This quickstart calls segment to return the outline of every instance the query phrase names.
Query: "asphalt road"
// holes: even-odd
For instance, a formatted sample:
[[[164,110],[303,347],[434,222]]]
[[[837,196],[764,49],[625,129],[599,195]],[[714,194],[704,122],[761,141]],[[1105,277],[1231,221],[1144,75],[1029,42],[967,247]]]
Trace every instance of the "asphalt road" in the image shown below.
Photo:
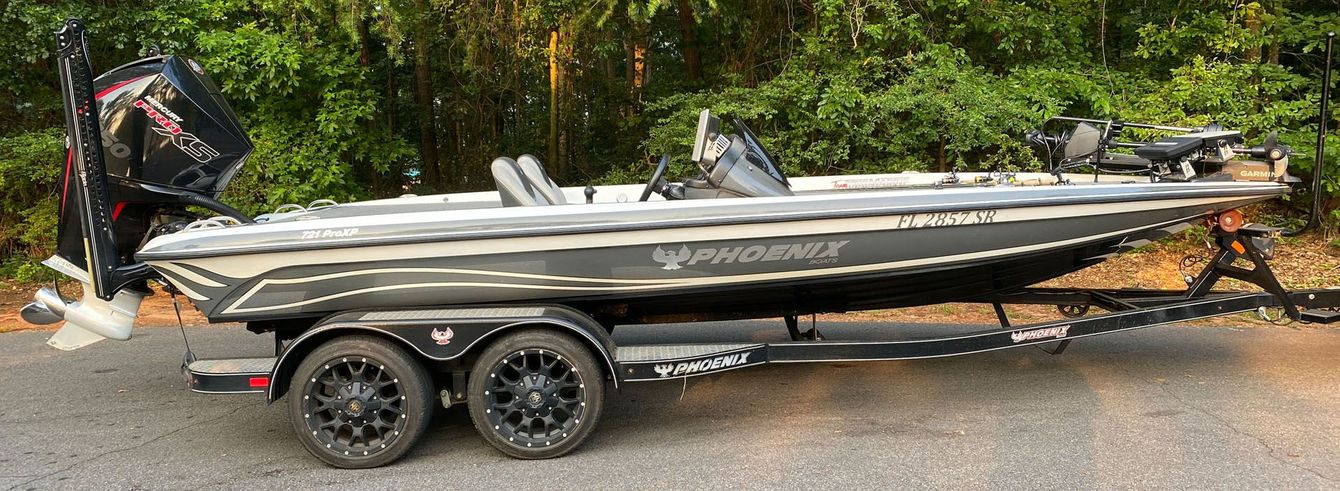
[[[292,434],[283,403],[267,407],[258,395],[206,396],[185,392],[178,370],[182,342],[176,329],[142,328],[131,342],[104,342],[69,354],[44,347],[45,332],[0,334],[0,486],[19,488],[291,488],[367,486],[394,488],[428,485],[451,488],[700,488],[717,487],[823,489],[857,486],[913,488],[1340,488],[1340,329],[1165,327],[1079,340],[1061,357],[1028,348],[936,360],[763,366],[694,379],[633,385],[609,395],[606,412],[593,437],[578,451],[561,459],[533,462],[510,460],[479,439],[461,407],[440,411],[418,448],[393,467],[361,471],[332,470],[308,456]],[[719,323],[686,328],[648,327],[620,328],[618,341],[703,341],[728,338],[781,339],[785,331],[776,323]],[[188,329],[197,353],[214,356],[263,355],[268,339],[232,327]],[[847,324],[827,326],[827,334],[860,337],[895,325]]]

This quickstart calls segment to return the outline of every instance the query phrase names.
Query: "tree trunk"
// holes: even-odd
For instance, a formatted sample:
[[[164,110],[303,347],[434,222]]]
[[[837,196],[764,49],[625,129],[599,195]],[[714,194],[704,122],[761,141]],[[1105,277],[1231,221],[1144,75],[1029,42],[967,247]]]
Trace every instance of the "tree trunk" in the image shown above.
[[[386,113],[386,129],[394,135],[397,130],[396,108],[399,97],[399,92],[394,62],[390,57],[386,57],[385,72],[387,76],[386,97],[387,102]],[[402,194],[407,191],[404,178],[405,173],[403,168],[393,168],[395,179],[390,184],[395,186],[394,195]]]
[[[582,80],[583,75],[590,77],[591,69],[564,65],[560,79],[561,84],[560,89],[564,95],[560,123],[561,130],[560,139],[560,160],[558,175],[565,179],[571,178],[575,174],[574,168],[579,171],[578,162],[578,152],[573,148],[584,148],[578,145],[584,140],[583,135],[588,133],[583,125],[590,118],[589,111],[582,111],[577,108],[592,108],[591,100],[587,98],[588,92],[579,92],[575,83],[585,83],[588,88],[592,84],[587,80]],[[563,48],[563,60],[577,60],[579,55],[573,51],[575,43],[570,40]]]
[[[1264,8],[1257,4],[1250,4],[1245,8],[1244,19],[1244,24],[1246,28],[1251,34],[1251,39],[1260,39],[1263,26],[1262,16]],[[1262,48],[1259,46],[1253,46],[1244,53],[1245,60],[1252,63],[1258,63],[1262,58]]]
[[[635,33],[633,41],[627,49],[628,63],[627,80],[629,91],[630,105],[627,112],[629,116],[638,114],[647,72],[646,54],[647,48],[647,36],[643,26],[634,26]]]
[[[582,104],[573,86],[572,74],[564,63],[567,60],[574,60],[573,42],[569,41],[563,45],[560,60],[559,82],[560,92],[564,96],[560,99],[559,138],[559,159],[555,164],[555,175],[561,179],[572,173],[573,154],[571,150],[574,138],[572,128],[574,121],[581,119],[574,107],[590,107]]]
[[[513,0],[512,32],[514,39],[514,47],[511,55],[513,62],[509,63],[512,67],[512,76],[511,85],[513,92],[513,124],[519,133],[526,120],[525,107],[524,95],[526,88],[522,81],[521,68],[522,64],[516,61],[520,59],[523,48],[524,27],[521,15],[520,0]]]
[[[447,155],[439,155],[443,162],[462,162],[467,161],[461,158],[461,154],[459,141],[464,137],[459,133],[455,115],[444,115],[443,119],[444,137],[445,141],[440,143],[442,147],[442,152]],[[460,165],[453,169],[443,165],[441,170],[444,183],[441,191],[446,192],[456,191],[462,183]],[[448,107],[456,105],[454,101],[444,104]]]
[[[368,19],[364,18],[359,20],[358,25],[358,38],[360,49],[359,65],[365,67],[370,67],[369,26]]]
[[[1244,25],[1251,34],[1251,39],[1256,40],[1260,39],[1263,26],[1262,16],[1264,8],[1259,4],[1253,3],[1245,7],[1244,20]],[[1248,106],[1247,111],[1248,115],[1254,115],[1258,113],[1260,108],[1268,101],[1260,88],[1260,77],[1255,72],[1250,78],[1251,84],[1255,92],[1254,103]],[[1248,63],[1259,63],[1262,58],[1262,46],[1253,46],[1248,48],[1244,56]],[[1254,130],[1248,130],[1246,137],[1255,138],[1258,132]]]
[[[422,182],[435,190],[444,185],[439,162],[435,124],[435,104],[431,76],[431,67],[428,50],[428,40],[422,29],[417,29],[414,35],[415,63],[415,83],[416,99],[419,106],[420,146]]]
[[[949,170],[947,164],[946,153],[945,155],[946,142],[943,136],[938,139],[936,151],[937,149],[936,159],[938,172],[946,172]]]
[[[370,55],[369,26],[366,17],[358,20],[357,33],[360,51],[359,66],[370,72]],[[380,171],[372,164],[364,159],[363,163],[370,178],[372,187],[371,191],[374,198],[382,197],[383,192]],[[368,119],[365,126],[366,131],[370,134],[376,131],[376,120],[375,116]]]
[[[640,38],[635,42],[634,49],[634,77],[632,83],[633,90],[636,95],[636,101],[640,102],[643,88],[645,84],[647,72],[647,65],[646,56],[647,44],[645,39]]]
[[[558,60],[559,30],[555,29],[550,32],[549,47],[549,124],[548,147],[548,161],[553,164],[557,164],[559,149],[559,82],[560,71]]]
[[[677,0],[677,9],[681,33],[681,48],[687,68],[689,79],[694,82],[698,82],[701,77],[701,63],[697,52],[696,25],[693,8],[689,0]]]

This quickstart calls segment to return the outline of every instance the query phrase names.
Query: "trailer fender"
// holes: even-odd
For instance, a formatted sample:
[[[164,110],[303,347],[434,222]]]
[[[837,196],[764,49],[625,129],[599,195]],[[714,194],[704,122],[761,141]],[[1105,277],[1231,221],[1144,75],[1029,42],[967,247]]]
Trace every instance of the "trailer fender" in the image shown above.
[[[387,338],[430,361],[447,361],[459,358],[503,333],[526,327],[545,327],[569,332],[586,344],[605,365],[617,389],[620,378],[614,358],[615,346],[607,330],[584,313],[562,306],[543,305],[539,306],[485,306],[400,310],[374,310],[342,312],[328,317],[287,344],[279,355],[271,372],[266,402],[274,402],[286,393],[292,373],[304,357],[318,346],[333,338],[356,334],[369,334]]]

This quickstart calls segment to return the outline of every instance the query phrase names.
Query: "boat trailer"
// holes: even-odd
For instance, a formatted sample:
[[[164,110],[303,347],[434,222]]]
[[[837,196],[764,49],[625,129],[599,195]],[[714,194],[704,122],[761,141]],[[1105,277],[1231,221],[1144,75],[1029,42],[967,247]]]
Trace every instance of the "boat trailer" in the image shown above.
[[[183,368],[190,390],[206,393],[265,393],[271,402],[283,396],[297,360],[318,344],[340,335],[363,332],[394,339],[431,361],[441,362],[453,376],[441,394],[444,405],[463,401],[468,353],[502,333],[524,327],[540,327],[568,333],[583,341],[601,361],[616,389],[620,383],[687,378],[769,363],[901,360],[953,356],[1024,346],[1055,345],[1049,352],[1059,355],[1074,339],[1213,317],[1278,309],[1292,321],[1320,324],[1340,323],[1340,288],[1287,291],[1276,280],[1267,263],[1281,229],[1252,225],[1218,236],[1219,250],[1185,290],[1029,288],[967,302],[993,304],[1000,319],[1000,327],[951,336],[875,341],[848,341],[824,338],[815,330],[799,332],[796,315],[785,318],[791,342],[692,343],[616,346],[607,328],[580,311],[559,305],[500,305],[410,310],[347,312],[330,317],[293,339],[276,341],[275,357],[260,358],[197,360],[188,352]],[[1060,320],[1012,326],[1002,306],[1006,304],[1056,305],[1064,317]],[[1220,278],[1233,278],[1260,286],[1261,292],[1236,292],[1211,290]],[[1110,311],[1100,315],[1085,315],[1091,306]],[[1234,262],[1250,263],[1253,269],[1239,267]]]
[[[199,360],[188,350],[182,368],[191,391],[205,393],[263,393],[271,403],[284,395],[300,362],[319,346],[336,338],[365,334],[388,339],[408,348],[442,373],[441,403],[447,406],[466,401],[470,364],[482,347],[513,331],[536,329],[554,331],[582,341],[616,389],[624,382],[661,381],[719,373],[755,365],[800,362],[879,361],[945,357],[1025,346],[1037,346],[1058,355],[1075,339],[1232,314],[1259,313],[1276,308],[1292,321],[1325,325],[1340,321],[1340,288],[1288,291],[1281,287],[1267,263],[1281,229],[1249,225],[1217,236],[1219,250],[1185,291],[1157,290],[1084,290],[1080,288],[1030,288],[968,301],[994,305],[1002,325],[973,333],[881,341],[846,341],[824,338],[814,329],[800,333],[795,315],[785,318],[792,342],[670,343],[663,345],[616,346],[609,329],[580,311],[557,305],[458,306],[439,309],[358,311],[333,315],[290,340],[276,334],[275,357]],[[1005,315],[1004,305],[1057,305],[1063,319],[1014,327]],[[1211,291],[1221,278],[1232,278],[1259,285],[1264,292]],[[1090,306],[1109,311],[1103,315],[1086,315]],[[1253,268],[1234,266],[1238,262],[1252,264]]]
[[[189,390],[204,393],[263,393],[271,404],[287,394],[298,438],[313,455],[333,466],[347,468],[377,467],[396,460],[409,446],[370,455],[360,439],[396,443],[403,428],[411,444],[422,432],[435,400],[445,407],[463,403],[482,437],[501,452],[522,459],[554,458],[575,449],[593,429],[603,407],[605,380],[618,390],[623,383],[681,379],[771,363],[901,360],[953,356],[1032,345],[1059,355],[1076,339],[1205,318],[1278,309],[1290,322],[1328,324],[1340,322],[1340,288],[1286,291],[1267,265],[1282,229],[1250,225],[1227,231],[1222,222],[1213,227],[1219,249],[1184,291],[1029,288],[967,301],[994,305],[1000,327],[950,335],[876,341],[825,339],[815,327],[801,333],[797,314],[784,318],[791,341],[615,345],[611,327],[578,310],[562,305],[471,305],[416,309],[351,311],[335,314],[302,331],[248,325],[251,330],[274,330],[274,357],[198,360],[188,347],[182,367]],[[1003,304],[1056,305],[1062,319],[1025,325],[1011,325]],[[1260,292],[1217,291],[1212,288],[1224,277],[1260,286]],[[1109,312],[1090,316],[1090,307]]]

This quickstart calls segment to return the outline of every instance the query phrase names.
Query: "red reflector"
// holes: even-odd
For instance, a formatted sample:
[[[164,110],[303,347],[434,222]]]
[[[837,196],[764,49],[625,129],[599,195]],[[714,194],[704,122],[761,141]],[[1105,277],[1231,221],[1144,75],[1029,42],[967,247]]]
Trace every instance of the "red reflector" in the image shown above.
[[[249,380],[249,386],[252,388],[264,388],[268,387],[270,381],[269,377],[250,377]]]

